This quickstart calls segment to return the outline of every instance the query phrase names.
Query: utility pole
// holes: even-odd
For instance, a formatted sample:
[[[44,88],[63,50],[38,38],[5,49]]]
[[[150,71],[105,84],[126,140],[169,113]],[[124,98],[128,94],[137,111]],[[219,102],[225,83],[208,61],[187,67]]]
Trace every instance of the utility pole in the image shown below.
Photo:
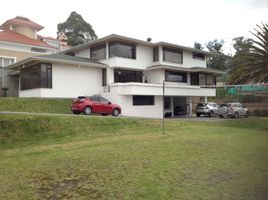
[[[163,111],[162,126],[162,133],[164,136],[165,129],[164,125],[166,124],[164,124],[165,120],[164,122],[165,114],[165,80],[163,80]]]

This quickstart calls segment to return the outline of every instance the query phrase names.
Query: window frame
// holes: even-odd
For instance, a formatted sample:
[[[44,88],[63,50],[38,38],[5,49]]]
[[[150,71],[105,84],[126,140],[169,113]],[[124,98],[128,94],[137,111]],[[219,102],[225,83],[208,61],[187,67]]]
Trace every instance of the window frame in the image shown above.
[[[153,50],[153,62],[158,62],[159,60],[159,47],[154,47]]]
[[[134,59],[135,61],[136,57],[136,53],[137,49],[136,44],[129,43],[125,42],[117,41],[111,41],[113,42],[109,42],[109,58],[117,57],[129,59]],[[111,47],[115,45],[120,45],[124,46],[131,47],[131,57],[126,57],[118,55],[117,54],[116,52],[115,55],[112,56],[111,53]]]
[[[167,47],[163,47],[162,50],[163,61],[166,62],[174,63],[179,64],[183,64],[183,51],[182,49],[178,49]],[[172,61],[168,60],[166,60],[166,55],[165,53],[167,52],[178,54],[180,54],[180,57],[181,61],[179,62]]]
[[[4,56],[0,55],[0,59],[2,59],[2,63],[1,61],[0,66],[1,67],[5,68],[3,67],[10,65],[16,62],[16,57]],[[11,63],[10,64],[10,61],[8,65],[4,65],[4,59],[14,60],[13,61],[13,63]]]
[[[99,60],[106,59],[107,55],[106,54],[106,43],[102,44],[96,46],[90,47],[90,59],[95,60]],[[96,59],[92,58],[92,52],[96,51],[97,50],[101,50],[99,49],[104,49],[104,57],[102,58],[98,58]]]
[[[165,81],[170,82],[183,83],[187,83],[187,72],[175,71],[169,70],[165,70]],[[182,80],[180,81],[172,80],[168,79],[168,75],[172,75],[169,73],[177,74],[178,76],[182,76]]]
[[[132,98],[132,105],[135,106],[154,106],[155,104],[155,96],[151,95],[133,95]]]
[[[142,80],[143,72],[141,71],[132,70],[120,69],[114,69],[114,83],[120,83],[135,82],[140,82],[141,84]],[[133,78],[136,80],[128,80],[126,81],[121,79],[125,79],[122,77],[119,77],[124,75],[121,73],[128,73],[126,72],[132,73],[136,73],[132,75],[136,76]]]

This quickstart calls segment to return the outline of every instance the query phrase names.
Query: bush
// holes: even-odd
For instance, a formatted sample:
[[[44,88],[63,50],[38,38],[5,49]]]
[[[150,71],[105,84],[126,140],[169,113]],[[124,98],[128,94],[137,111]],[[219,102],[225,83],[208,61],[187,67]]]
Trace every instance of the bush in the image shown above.
[[[254,109],[253,112],[249,113],[252,115],[257,116],[268,117],[268,109]]]

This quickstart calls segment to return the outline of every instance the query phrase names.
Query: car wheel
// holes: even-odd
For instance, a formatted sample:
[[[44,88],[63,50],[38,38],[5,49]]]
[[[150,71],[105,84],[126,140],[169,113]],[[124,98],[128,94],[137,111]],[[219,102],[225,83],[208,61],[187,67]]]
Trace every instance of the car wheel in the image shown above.
[[[246,111],[245,117],[247,118],[249,115],[248,111],[247,113]]]
[[[209,116],[209,117],[213,117],[213,111],[210,111]]]
[[[118,109],[114,109],[112,113],[112,115],[117,117],[118,115],[119,117],[119,110]]]
[[[84,112],[85,115],[91,115],[92,114],[92,110],[91,107],[85,107]]]
[[[197,115],[195,116],[200,117],[200,114],[198,113],[195,114]]]
[[[223,118],[223,115],[219,115],[220,118]]]
[[[76,115],[81,113],[78,111],[73,111],[73,114],[77,114]]]
[[[234,117],[234,118],[238,118],[239,116],[237,112],[235,112]]]

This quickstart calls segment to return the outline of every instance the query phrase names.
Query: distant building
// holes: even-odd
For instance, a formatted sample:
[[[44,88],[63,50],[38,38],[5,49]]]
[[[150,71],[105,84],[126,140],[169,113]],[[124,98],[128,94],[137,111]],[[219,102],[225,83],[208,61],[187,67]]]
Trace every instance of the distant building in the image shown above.
[[[0,96],[3,95],[3,87],[5,91],[6,89],[9,96],[18,96],[17,87],[19,83],[17,74],[10,75],[9,77],[3,68],[8,65],[19,61],[28,57],[48,54],[55,53],[68,48],[65,44],[61,45],[61,41],[58,40],[51,37],[45,37],[38,35],[38,31],[42,30],[44,27],[34,22],[27,18],[18,16],[3,23],[0,27]]]

